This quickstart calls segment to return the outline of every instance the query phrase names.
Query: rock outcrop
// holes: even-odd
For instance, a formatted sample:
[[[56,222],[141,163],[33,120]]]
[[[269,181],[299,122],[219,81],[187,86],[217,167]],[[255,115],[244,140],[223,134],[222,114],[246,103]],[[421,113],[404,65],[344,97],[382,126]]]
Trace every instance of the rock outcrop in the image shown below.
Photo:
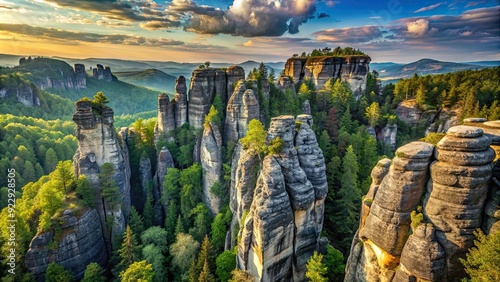
[[[318,249],[319,236],[322,229],[324,202],[327,192],[327,188],[324,159],[322,153],[317,144],[316,137],[311,129],[312,119],[310,115],[300,115],[296,120],[291,116],[282,116],[273,118],[266,138],[268,142],[279,137],[283,142],[282,152],[264,157],[255,188],[236,186],[247,191],[244,195],[249,195],[249,191],[254,190],[252,202],[245,220],[241,225],[237,259],[239,268],[249,271],[259,281],[305,281],[306,263],[314,251]],[[240,204],[248,203],[248,198],[239,201]],[[242,194],[238,191],[232,191],[232,196]],[[241,150],[239,164],[244,155]],[[246,213],[243,207],[235,207]],[[249,177],[247,184],[253,183]],[[233,209],[236,204],[230,203]]]
[[[98,64],[97,63],[96,68],[92,69],[93,73],[92,76],[95,78],[99,80],[103,80],[109,82],[110,82],[113,80],[113,76],[111,70],[109,66],[104,67],[100,64]]]
[[[459,258],[463,258],[473,244],[475,237],[473,233],[477,228],[481,227],[482,219],[482,213],[488,192],[488,187],[492,174],[492,162],[495,156],[494,150],[489,147],[491,140],[483,134],[483,130],[477,127],[463,126],[457,126],[449,129],[446,136],[437,144],[436,156],[437,160],[430,168],[432,179],[429,183],[424,202],[424,218],[435,226],[437,239],[446,252],[446,267],[448,280],[460,279],[465,276],[463,265],[459,262]]]
[[[214,216],[219,213],[220,203],[219,195],[212,193],[211,189],[214,184],[221,181],[222,171],[222,138],[218,126],[211,122],[209,126],[205,127],[201,138],[200,155],[201,165],[203,169],[202,180],[202,184],[203,194],[202,198],[204,202]]]
[[[194,70],[192,75],[189,92],[188,111],[188,118],[190,125],[196,128],[201,128],[203,125],[204,117],[208,112],[215,96],[216,95],[220,95],[223,103],[226,103],[229,95],[233,92],[235,82],[244,79],[244,70],[238,66],[232,66],[225,70],[212,68],[198,69]]]
[[[396,116],[401,120],[405,122],[410,126],[422,126],[426,128],[426,135],[432,132],[446,132],[450,128],[459,124],[460,109],[452,109],[448,107],[425,110],[421,110],[416,103],[415,99],[409,99],[399,103],[396,109]]]
[[[260,115],[259,104],[256,98],[253,90],[249,89],[247,91],[244,81],[240,80],[237,88],[229,99],[226,109],[226,117],[224,127],[224,132],[225,136],[224,140],[226,143],[231,142],[235,143],[246,134],[247,126],[250,120],[255,119],[259,119]]]
[[[154,186],[153,195],[156,203],[160,203],[161,198],[163,191],[163,184],[168,168],[174,167],[174,163],[173,158],[169,150],[164,146],[160,151],[158,155],[157,162],[157,169],[153,178],[154,182]],[[165,212],[168,207],[162,203]]]
[[[387,174],[383,171],[388,167],[389,160],[380,161],[372,172],[373,183],[363,201],[360,227],[354,238],[346,268],[345,281],[457,281],[466,275],[459,259],[465,257],[475,238],[473,232],[481,227],[487,232],[493,228],[497,228],[500,206],[496,197],[498,183],[490,179],[495,175],[492,162],[496,153],[489,145],[496,137],[488,137],[481,128],[468,126],[456,126],[449,129],[446,136],[439,142],[434,150],[432,145],[421,142],[413,142],[398,149]],[[500,135],[500,131],[493,131],[495,135]],[[413,227],[410,235],[410,222]]]
[[[162,134],[167,134],[176,128],[174,110],[174,103],[171,103],[168,94],[163,93],[158,96],[158,116],[157,121],[155,125],[154,131],[155,143],[157,143]],[[171,141],[172,137],[169,138]]]
[[[21,84],[16,87],[12,88],[4,86],[0,86],[0,98],[5,99],[9,97],[16,97],[17,101],[28,107],[40,106],[40,99],[38,95],[38,91],[37,88],[31,85]]]
[[[334,81],[339,78],[343,81],[349,83],[352,90],[357,97],[365,91],[367,75],[369,72],[369,65],[371,58],[367,56],[349,56],[345,57],[321,56],[322,57],[292,58],[288,59],[285,65],[284,74],[293,78],[294,83],[300,82],[307,78],[315,84],[317,89],[322,88],[328,80],[333,79]]]
[[[232,162],[231,169],[230,203],[230,208],[233,214],[233,218],[232,220],[230,237],[231,235],[231,248],[234,248],[237,241],[238,230],[242,224],[241,220],[245,212],[248,212],[252,203],[254,189],[256,185],[258,173],[260,169],[259,160],[257,155],[253,154],[247,150],[243,150],[241,145],[237,144]]]
[[[102,267],[106,266],[108,258],[108,254],[106,249],[98,213],[95,209],[89,209],[80,216],[76,216],[71,210],[66,210],[63,215],[60,233],[56,234],[52,231],[38,234],[32,240],[24,260],[26,269],[34,275],[37,281],[44,281],[46,269],[50,263],[54,262],[63,266],[73,274],[76,279],[82,279],[86,266],[92,262],[98,262]]]
[[[113,112],[111,108],[105,108],[95,112],[94,113],[90,101],[81,100],[76,103],[76,112],[73,116],[73,121],[77,124],[76,136],[78,140],[78,148],[73,158],[75,169],[75,176],[85,175],[98,191],[97,195],[101,195],[99,176],[101,166],[106,163],[112,164],[114,171],[112,177],[118,187],[121,198],[121,204],[113,208],[99,197],[97,210],[100,218],[102,227],[106,228],[106,219],[111,216],[114,221],[110,232],[103,232],[105,235],[107,247],[111,247],[111,238],[115,235],[121,235],[125,230],[126,221],[130,207],[130,167],[128,161],[128,153],[126,148],[122,148],[113,125]]]
[[[151,186],[152,189],[152,167],[151,160],[147,157],[141,157],[139,164],[139,179],[141,184],[142,192],[143,197],[142,202],[145,203],[149,187]],[[154,193],[154,189],[152,192]]]
[[[86,83],[86,79],[85,66],[82,64],[76,64],[74,65],[75,79],[75,88],[78,89],[85,89],[87,85]]]
[[[392,151],[396,150],[397,134],[397,124],[388,124],[381,130],[380,134],[380,138],[379,139],[384,146],[389,146]]]
[[[175,127],[180,127],[187,122],[188,109],[187,100],[187,92],[186,81],[184,76],[180,76],[176,79],[175,90],[174,101],[175,123]]]

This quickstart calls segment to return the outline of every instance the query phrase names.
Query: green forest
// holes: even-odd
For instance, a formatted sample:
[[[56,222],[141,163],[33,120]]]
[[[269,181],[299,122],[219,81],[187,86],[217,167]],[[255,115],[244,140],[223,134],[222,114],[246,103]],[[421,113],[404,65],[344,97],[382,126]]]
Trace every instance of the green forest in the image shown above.
[[[78,215],[96,206],[95,191],[85,177],[75,178],[72,159],[77,147],[75,124],[69,119],[74,110],[73,101],[102,91],[110,101],[107,105],[115,110],[115,129],[128,125],[135,131],[129,143],[131,174],[131,194],[134,199],[125,233],[113,239],[117,242],[107,270],[95,263],[87,265],[83,281],[254,281],[244,272],[236,269],[236,249],[226,251],[224,245],[232,217],[229,207],[229,190],[231,179],[231,165],[236,144],[230,142],[222,149],[224,178],[210,189],[224,200],[219,214],[212,216],[202,201],[202,166],[192,158],[196,140],[202,132],[186,125],[159,139],[166,140],[155,145],[154,132],[158,93],[119,82],[104,84],[87,76],[88,89],[79,92],[49,89],[58,95],[34,89],[42,102],[41,108],[27,108],[7,99],[0,101],[0,171],[4,172],[11,168],[15,168],[17,187],[16,218],[18,222],[17,273],[14,281],[33,281],[33,276],[26,273],[22,262],[31,240],[35,235],[48,230],[54,232],[54,247],[62,236],[59,224],[66,209]],[[326,254],[316,254],[309,259],[307,277],[312,281],[342,281],[345,265],[352,239],[358,227],[362,196],[366,194],[371,182],[370,172],[380,158],[392,158],[394,153],[389,146],[378,141],[366,131],[368,127],[379,129],[391,123],[398,126],[396,147],[424,137],[425,123],[412,127],[397,118],[395,109],[402,100],[413,99],[422,110],[446,107],[461,108],[461,119],[469,117],[484,117],[491,120],[500,118],[500,68],[487,69],[432,76],[418,76],[381,87],[376,72],[368,73],[366,92],[357,101],[347,83],[332,79],[318,90],[310,80],[295,84],[296,97],[291,89],[283,91],[277,87],[275,73],[270,72],[262,65],[248,74],[247,80],[256,80],[260,107],[266,122],[251,121],[246,138],[240,142],[244,146],[256,145],[256,151],[263,154],[280,151],[280,140],[265,146],[260,143],[272,117],[280,115],[299,115],[304,101],[309,100],[314,121],[313,129],[325,158],[329,191],[325,202],[325,218],[322,235],[330,242]],[[152,192],[152,183],[144,196],[139,177],[141,159],[150,158],[154,171],[158,152],[165,145],[173,155],[175,168],[169,169],[165,177],[160,203],[155,202]],[[2,258],[9,253],[7,224],[8,210],[5,206],[9,185],[3,176],[0,180],[0,209],[0,239]],[[74,281],[71,273],[59,264],[51,263],[46,271],[46,281]],[[14,87],[24,84],[33,86],[26,75],[4,71],[0,85]],[[219,124],[223,121],[224,106],[218,94],[205,120]],[[108,189],[101,195],[111,200],[116,194],[116,183],[109,179],[112,171],[103,168],[99,176]],[[160,223],[155,215],[154,207],[159,204],[166,207],[165,219]],[[270,85],[269,101],[263,96],[262,82],[266,78]],[[345,50],[339,55],[361,55],[359,50]],[[2,263],[0,276],[6,277],[6,264]],[[323,55],[342,51],[323,50],[316,50]],[[491,244],[489,240],[480,237],[480,245]],[[10,276],[1,281],[12,281]]]

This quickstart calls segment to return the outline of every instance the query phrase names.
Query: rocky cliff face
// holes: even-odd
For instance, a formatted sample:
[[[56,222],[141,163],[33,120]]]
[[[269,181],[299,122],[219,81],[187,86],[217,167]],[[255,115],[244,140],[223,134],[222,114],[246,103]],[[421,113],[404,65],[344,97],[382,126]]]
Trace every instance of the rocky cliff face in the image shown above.
[[[86,79],[85,66],[82,64],[76,64],[74,65],[75,79],[75,88],[78,89],[85,89],[86,87]]]
[[[106,220],[109,216],[113,218],[113,225],[110,232],[104,232],[108,247],[110,247],[110,240],[113,236],[123,234],[130,207],[130,167],[128,161],[128,153],[125,148],[121,147],[113,125],[113,112],[111,108],[102,109],[100,113],[93,113],[90,102],[84,101],[78,101],[76,104],[76,112],[73,116],[73,120],[77,126],[76,135],[79,146],[73,158],[76,178],[80,175],[85,175],[95,187],[99,190],[97,194],[101,195],[99,179],[100,167],[105,163],[111,163],[115,170],[113,178],[119,189],[121,197],[121,205],[112,209],[103,199],[99,198],[97,210],[103,227],[106,227]]]
[[[187,122],[188,107],[187,102],[187,92],[186,81],[184,76],[180,76],[180,77],[176,79],[175,90],[174,100],[175,122],[176,127],[180,127]]]
[[[317,89],[319,89],[330,79],[335,79],[340,78],[341,80],[349,83],[353,92],[358,95],[365,91],[366,85],[366,78],[369,71],[369,65],[371,58],[367,56],[337,57],[329,56],[323,56],[321,57],[297,58],[292,58],[288,59],[285,65],[284,74],[293,78],[294,83],[302,81],[306,78],[315,83]]]
[[[203,125],[204,117],[208,112],[215,96],[216,95],[220,95],[223,103],[226,103],[229,95],[233,92],[235,82],[244,78],[244,71],[241,67],[233,66],[225,70],[221,69],[216,69],[210,68],[194,70],[192,75],[189,92],[189,103],[188,118],[190,125],[196,128],[201,128]]]
[[[347,263],[345,281],[457,281],[465,275],[462,265],[459,261],[473,244],[474,238],[473,231],[481,226],[485,218],[485,231],[494,226],[498,220],[498,199],[494,197],[496,184],[490,184],[495,153],[490,144],[494,138],[487,137],[479,127],[457,126],[449,129],[446,136],[439,142],[436,149],[432,145],[421,142],[413,142],[398,149],[389,168],[389,160],[382,160],[374,169],[372,173],[373,183],[363,201],[360,227],[353,241],[350,256]],[[421,212],[423,220],[419,222],[416,215]],[[496,131],[496,136],[500,135],[500,131]],[[489,206],[484,210],[487,201]]]
[[[424,111],[419,109],[414,99],[410,99],[399,103],[396,109],[396,116],[401,120],[412,126],[421,125],[427,127],[426,134],[433,132],[446,132],[450,128],[459,124],[460,109],[442,108]]]
[[[170,102],[170,98],[167,94],[163,93],[158,96],[158,116],[157,121],[155,125],[154,133],[155,143],[157,143],[162,133],[167,134],[176,128],[175,120],[174,107],[174,103]],[[168,138],[171,139],[173,138]]]
[[[4,87],[0,87],[0,98],[3,99],[10,97],[16,97],[18,102],[22,103],[24,105],[29,107],[40,106],[40,100],[38,96],[37,90],[34,86],[21,84],[15,88]]]
[[[108,257],[102,232],[98,212],[94,209],[88,209],[82,216],[78,217],[72,211],[66,210],[63,217],[60,234],[55,234],[52,232],[47,232],[36,235],[32,240],[28,251],[25,257],[25,265],[28,271],[34,274],[36,281],[45,281],[45,274],[48,264],[54,262],[63,266],[71,272],[76,279],[81,279],[88,264],[92,262],[98,262],[102,267],[106,265]],[[55,243],[55,248],[49,247]]]
[[[109,82],[111,82],[113,79],[112,73],[110,67],[106,66],[107,67],[103,67],[101,64],[97,64],[96,67],[97,68],[92,69],[93,72],[92,76],[97,79],[99,80],[103,80]]]
[[[245,136],[248,122],[253,119],[259,119],[260,115],[259,104],[256,98],[253,90],[249,89],[247,91],[244,80],[240,80],[237,88],[229,99],[226,109],[226,117],[224,126],[225,142],[232,142],[236,143],[239,139]]]
[[[201,138],[200,153],[200,158],[203,171],[202,178],[203,200],[206,205],[214,216],[218,214],[220,206],[220,201],[219,196],[211,192],[211,189],[213,185],[221,180],[222,172],[222,138],[218,126],[210,122],[209,126],[205,127]]]
[[[239,268],[250,271],[259,281],[305,281],[306,264],[307,260],[318,247],[323,218],[324,202],[327,192],[327,188],[324,159],[322,153],[317,144],[316,137],[311,129],[312,119],[310,115],[300,115],[296,120],[291,116],[282,116],[273,118],[267,135],[267,141],[280,137],[284,142],[281,153],[267,156],[263,159],[262,168],[258,176],[255,187],[243,187],[239,184],[232,187],[243,191],[231,191],[231,207],[241,213],[249,212],[244,222],[241,222],[237,259]],[[238,164],[248,164],[250,171],[254,161],[242,150]],[[252,175],[245,170],[246,176],[241,183],[253,184]],[[249,211],[239,205],[247,205],[251,194],[253,194]]]

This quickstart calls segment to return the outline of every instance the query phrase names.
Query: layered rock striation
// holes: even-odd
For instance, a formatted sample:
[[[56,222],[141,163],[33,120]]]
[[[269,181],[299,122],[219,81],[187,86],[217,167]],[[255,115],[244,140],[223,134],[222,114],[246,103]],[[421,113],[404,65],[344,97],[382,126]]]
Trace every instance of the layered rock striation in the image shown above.
[[[5,99],[11,97],[16,97],[17,101],[28,107],[41,106],[39,95],[38,97],[38,92],[37,88],[31,85],[21,84],[13,89],[5,85],[4,87],[0,86],[0,98]]]
[[[247,125],[251,119],[260,119],[260,113],[259,104],[252,89],[247,89],[243,80],[239,80],[237,89],[236,89],[229,99],[226,109],[226,117],[224,125],[224,132],[225,136],[224,141],[227,143],[231,142],[235,143],[246,134]]]
[[[92,262],[96,262],[105,267],[107,263],[108,256],[98,214],[95,209],[89,209],[80,216],[75,215],[72,211],[66,210],[63,216],[60,234],[55,234],[51,231],[38,234],[32,240],[24,260],[26,269],[35,276],[36,281],[44,281],[46,269],[50,263],[54,262],[63,266],[73,274],[76,279],[83,278],[86,266]]]
[[[497,227],[499,204],[496,196],[498,184],[495,180],[492,161],[495,157],[495,152],[489,145],[495,137],[487,137],[481,128],[468,126],[456,126],[449,129],[446,136],[437,144],[437,148],[422,142],[414,142],[399,148],[387,172],[389,160],[380,161],[372,172],[373,183],[363,201],[360,227],[354,238],[346,268],[345,281],[457,281],[466,275],[459,259],[464,258],[475,239],[473,232],[481,226],[486,233]]]
[[[215,96],[220,95],[224,105],[227,101],[229,95],[233,94],[235,82],[245,78],[244,75],[244,70],[238,66],[232,66],[225,70],[212,68],[198,69],[194,70],[192,76],[189,91],[189,101],[188,120],[191,126],[197,128],[201,128],[203,125],[204,117],[208,112]]]
[[[221,184],[222,170],[222,138],[218,126],[212,122],[207,126],[205,126],[201,139],[200,154],[201,165],[203,169],[202,180],[202,192],[203,190],[202,199],[205,204],[214,216],[219,213],[220,203],[220,195],[215,194],[212,188],[216,183]]]
[[[284,74],[293,78],[293,82],[300,82],[307,78],[311,81],[313,81],[318,89],[322,88],[328,80],[332,79],[335,80],[340,78],[343,81],[349,83],[353,92],[358,96],[365,91],[367,75],[369,72],[369,65],[371,58],[367,56],[348,56],[344,57],[322,56],[321,57],[293,58],[288,59],[285,65]]]
[[[78,140],[78,148],[73,158],[75,169],[75,176],[85,175],[98,191],[98,205],[97,209],[102,227],[106,229],[104,232],[108,248],[111,247],[111,238],[115,235],[120,235],[125,231],[126,219],[128,215],[130,207],[130,168],[128,160],[128,152],[126,146],[122,147],[113,125],[113,112],[111,108],[105,108],[93,111],[92,105],[89,101],[81,100],[76,103],[76,112],[73,116],[73,121],[77,124],[76,136]],[[121,205],[111,207],[101,196],[101,191],[99,177],[101,170],[101,166],[106,163],[110,163],[114,169],[112,177],[119,190]],[[110,217],[113,223],[110,229],[106,228],[106,221]]]
[[[322,152],[319,148],[314,134],[311,128],[313,118],[309,115],[300,115],[296,120],[291,116],[282,116],[273,118],[266,138],[268,142],[279,137],[284,143],[280,153],[266,156],[262,162],[262,167],[258,175],[255,187],[238,185],[231,187],[246,191],[231,191],[231,208],[239,214],[249,213],[241,223],[237,259],[239,268],[249,271],[259,281],[305,281],[306,264],[308,259],[319,246],[319,236],[322,229],[324,205],[324,200],[327,194],[326,171]],[[257,160],[247,157],[250,152],[241,149],[238,164],[250,164],[250,171],[256,167],[251,164]],[[247,173],[242,182],[249,185],[253,184],[251,173]],[[248,206],[249,198],[253,189],[253,194],[249,211],[243,205]],[[242,196],[234,203],[235,198]]]

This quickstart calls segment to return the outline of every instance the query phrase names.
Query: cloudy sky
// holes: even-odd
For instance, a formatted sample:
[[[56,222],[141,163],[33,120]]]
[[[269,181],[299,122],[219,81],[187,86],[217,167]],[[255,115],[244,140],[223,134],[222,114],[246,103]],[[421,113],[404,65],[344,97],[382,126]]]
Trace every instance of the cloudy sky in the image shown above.
[[[97,57],[163,61],[196,62],[206,61],[239,63],[250,59],[260,61],[282,61],[296,53],[309,52],[314,48],[351,46],[363,50],[377,62],[411,62],[424,57],[447,61],[459,61],[500,60],[500,4],[498,0],[484,1],[356,0],[156,0],[0,0],[0,54],[59,56],[77,58]]]

